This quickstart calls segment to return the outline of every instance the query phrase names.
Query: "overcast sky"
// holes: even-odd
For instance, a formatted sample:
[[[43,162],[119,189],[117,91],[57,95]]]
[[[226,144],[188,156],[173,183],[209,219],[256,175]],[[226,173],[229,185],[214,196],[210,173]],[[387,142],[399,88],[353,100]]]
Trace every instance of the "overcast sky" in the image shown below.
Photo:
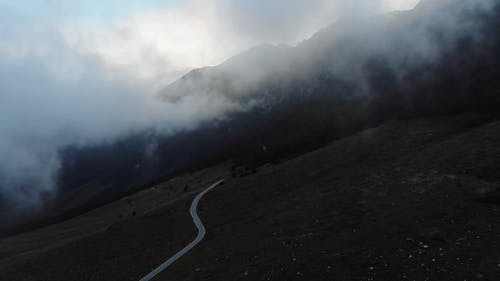
[[[148,79],[160,79],[165,83],[172,81],[188,70],[207,65],[214,65],[254,45],[265,43],[282,43],[293,44],[308,37],[321,28],[341,17],[350,17],[401,9],[412,9],[418,0],[214,0],[144,0],[138,1],[102,0],[0,0],[0,56],[18,58],[33,56],[53,58],[61,48],[67,48],[79,58],[89,56],[101,61],[112,71],[130,72],[136,77]],[[69,71],[78,73],[79,62],[74,61],[59,61],[64,64],[56,74],[66,76]]]

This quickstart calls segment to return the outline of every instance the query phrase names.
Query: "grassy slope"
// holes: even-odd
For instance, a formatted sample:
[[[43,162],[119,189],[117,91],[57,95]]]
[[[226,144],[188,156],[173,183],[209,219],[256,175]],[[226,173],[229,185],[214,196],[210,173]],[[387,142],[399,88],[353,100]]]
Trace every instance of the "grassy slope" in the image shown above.
[[[280,164],[261,167],[257,173],[243,178],[233,179],[206,196],[201,203],[200,213],[206,223],[208,233],[205,241],[163,274],[158,280],[424,280],[462,280],[467,279],[500,280],[500,230],[497,225],[500,218],[500,122],[482,123],[485,119],[473,115],[392,122],[337,141],[321,149]],[[0,274],[10,280],[135,280],[196,236],[187,211],[193,193],[217,178],[229,174],[228,166],[219,166],[163,184],[64,223],[6,239],[0,243]],[[181,192],[186,181],[191,181],[191,192]],[[129,215],[135,207],[138,216]]]

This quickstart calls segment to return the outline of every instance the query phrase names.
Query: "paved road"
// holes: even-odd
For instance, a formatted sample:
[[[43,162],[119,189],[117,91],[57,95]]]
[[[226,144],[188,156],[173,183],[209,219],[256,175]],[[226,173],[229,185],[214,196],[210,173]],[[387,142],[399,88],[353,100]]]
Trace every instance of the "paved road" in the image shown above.
[[[185,247],[163,263],[147,275],[139,280],[141,281],[148,281],[152,279],[161,272],[177,260],[184,255],[195,246],[205,237],[206,231],[204,226],[197,213],[197,207],[200,200],[204,195],[222,183],[225,180],[223,179],[213,184],[202,192],[197,195],[191,204],[190,213],[193,219],[193,221],[198,230],[198,234],[196,238],[190,243]]]

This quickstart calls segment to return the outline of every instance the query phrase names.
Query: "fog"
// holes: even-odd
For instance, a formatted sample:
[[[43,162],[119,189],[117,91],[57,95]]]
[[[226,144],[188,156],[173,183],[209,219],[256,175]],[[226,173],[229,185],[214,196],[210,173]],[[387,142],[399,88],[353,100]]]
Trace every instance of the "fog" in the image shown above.
[[[70,145],[91,145],[103,142],[110,142],[117,138],[143,129],[154,128],[166,134],[182,129],[193,128],[199,121],[214,118],[219,118],[221,113],[237,106],[220,99],[216,100],[200,99],[176,104],[160,103],[144,90],[147,86],[126,77],[111,77],[96,63],[90,66],[87,60],[76,77],[51,77],[50,71],[41,61],[38,66],[32,58],[27,62],[17,62],[0,61],[0,82],[1,86],[0,109],[2,113],[0,125],[1,134],[0,145],[0,153],[2,157],[0,164],[0,185],[4,194],[17,201],[31,204],[37,202],[44,191],[50,191],[55,188],[54,179],[59,166],[58,149]]]
[[[368,18],[373,15],[400,9],[412,9],[417,1],[399,1],[395,0],[363,1],[342,0],[292,1],[187,0],[173,6],[149,10],[141,10],[117,19],[87,23],[63,16],[66,8],[60,1],[47,1],[43,14],[27,13],[24,7],[13,7],[0,0],[0,196],[19,206],[36,205],[46,196],[57,190],[56,179],[61,163],[58,153],[60,149],[69,146],[86,146],[111,142],[128,135],[151,129],[166,135],[195,128],[204,122],[224,119],[229,112],[249,110],[257,101],[236,99],[226,94],[206,94],[186,95],[178,99],[158,99],[157,92],[193,68],[220,64],[230,57],[254,46],[265,43],[296,45],[330,23],[347,19],[353,24],[355,18]],[[432,61],[439,52],[427,41],[428,35],[424,27],[411,34],[404,34],[404,43],[397,48],[413,47],[415,61]],[[432,24],[447,25],[452,34],[473,33],[474,26],[459,25],[458,11],[431,18],[440,22]],[[384,38],[373,38],[372,44],[360,52],[390,52],[399,41],[386,42]],[[494,0],[457,1],[460,8],[489,10]],[[345,61],[339,64],[334,62],[332,71],[350,78],[363,75],[359,69],[349,69]],[[338,31],[344,34],[365,32],[367,36],[371,36],[366,24],[343,25]],[[262,76],[261,67],[255,67],[247,77]],[[234,88],[246,88],[256,81],[246,79],[246,84],[235,84]],[[400,59],[395,59],[392,65],[396,67]],[[353,60],[357,53],[351,53]]]
[[[302,81],[298,88],[306,88],[316,81],[320,85],[319,76],[328,76],[354,88],[348,93],[352,97],[372,95],[383,89],[384,79],[404,80],[416,69],[429,69],[441,62],[445,56],[456,50],[458,44],[466,42],[473,49],[478,49],[485,40],[483,19],[492,14],[494,1],[487,0],[433,1],[428,0],[412,11],[389,14],[380,16],[375,8],[380,7],[381,3],[373,2],[369,5],[363,5],[358,2],[336,2],[338,15],[338,19],[309,38],[296,44],[262,45],[230,59],[215,68],[204,69],[173,84],[162,91],[162,96],[169,101],[176,101],[195,96],[201,97],[209,95],[237,100],[244,98],[250,103],[262,103],[264,99],[273,101],[292,98],[293,94],[307,95],[315,85],[302,91],[290,89],[278,98],[276,92],[265,88],[283,88],[298,81]],[[250,31],[258,30],[258,23]],[[251,13],[252,4],[248,4],[248,8]],[[286,34],[284,30],[278,33]]]

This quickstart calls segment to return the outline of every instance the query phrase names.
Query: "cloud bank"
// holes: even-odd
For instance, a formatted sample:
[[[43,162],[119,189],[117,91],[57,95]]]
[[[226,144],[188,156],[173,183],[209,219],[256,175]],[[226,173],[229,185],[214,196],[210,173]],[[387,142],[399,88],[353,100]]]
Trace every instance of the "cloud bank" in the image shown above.
[[[319,29],[340,18],[412,8],[417,0],[397,1],[382,0],[378,1],[324,0],[305,1],[293,0],[252,1],[232,0],[188,0],[162,9],[140,10],[109,21],[85,21],[67,16],[68,1],[41,1],[34,9],[29,4],[15,5],[0,0],[0,177],[0,195],[19,205],[31,205],[56,189],[55,180],[60,165],[58,150],[69,145],[90,145],[107,142],[151,127],[168,134],[195,127],[202,121],[223,118],[225,112],[244,109],[241,104],[222,98],[186,98],[180,103],[158,102],[155,98],[156,91],[192,68],[218,64],[252,46],[267,42],[293,44],[306,38]]]

